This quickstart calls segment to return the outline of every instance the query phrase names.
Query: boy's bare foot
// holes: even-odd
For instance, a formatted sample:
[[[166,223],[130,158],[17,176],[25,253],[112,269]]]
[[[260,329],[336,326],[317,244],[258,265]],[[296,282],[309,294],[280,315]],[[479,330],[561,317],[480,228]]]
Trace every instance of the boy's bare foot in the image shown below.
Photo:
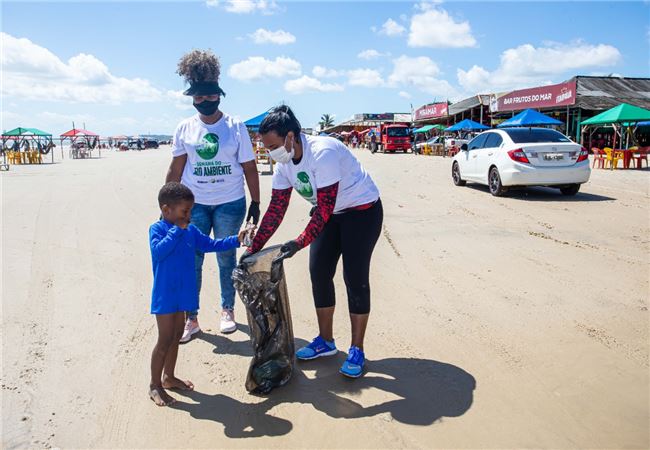
[[[162,385],[165,389],[176,389],[181,390],[188,391],[194,390],[194,386],[192,382],[188,380],[186,381],[181,380],[175,377],[170,377],[164,374],[163,378]]]
[[[149,396],[152,401],[158,406],[169,406],[177,401],[172,397],[161,387],[154,386],[150,386]]]

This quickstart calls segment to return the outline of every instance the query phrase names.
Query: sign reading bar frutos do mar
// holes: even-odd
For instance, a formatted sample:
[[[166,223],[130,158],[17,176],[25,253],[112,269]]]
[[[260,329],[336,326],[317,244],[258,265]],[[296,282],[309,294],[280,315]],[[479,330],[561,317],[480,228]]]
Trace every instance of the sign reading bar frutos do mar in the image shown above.
[[[448,103],[444,102],[445,103],[436,103],[423,106],[419,108],[415,111],[414,118],[415,121],[443,117],[448,115]]]
[[[575,105],[576,99],[576,81],[569,82],[527,89],[513,91],[499,97],[491,96],[490,107],[490,112],[521,110],[529,108],[551,108],[561,106]]]

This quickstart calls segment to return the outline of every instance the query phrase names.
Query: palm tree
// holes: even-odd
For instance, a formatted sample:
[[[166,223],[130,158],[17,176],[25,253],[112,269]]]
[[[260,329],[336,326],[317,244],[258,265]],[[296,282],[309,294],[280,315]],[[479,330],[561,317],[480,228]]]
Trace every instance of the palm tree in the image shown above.
[[[333,117],[329,114],[323,114],[319,123],[321,131],[322,129],[328,128],[334,125],[334,121]]]

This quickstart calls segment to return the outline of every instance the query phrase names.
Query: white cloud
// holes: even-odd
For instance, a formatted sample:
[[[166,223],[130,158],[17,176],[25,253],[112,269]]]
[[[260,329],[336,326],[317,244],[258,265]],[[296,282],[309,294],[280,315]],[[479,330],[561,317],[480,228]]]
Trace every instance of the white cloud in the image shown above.
[[[472,47],[476,45],[476,41],[472,34],[469,22],[457,22],[443,9],[434,9],[428,6],[421,6],[422,12],[414,15],[411,19],[410,30],[407,44],[411,47],[449,48]]]
[[[0,63],[3,76],[2,95],[19,98],[57,101],[119,104],[123,102],[148,102],[160,100],[163,93],[151,85],[148,80],[139,78],[126,78],[113,75],[102,61],[92,55],[82,53],[72,57],[66,63],[47,49],[36,44],[25,38],[17,38],[9,34],[2,32],[0,36],[3,46]]]
[[[315,66],[312,71],[313,75],[318,78],[334,78],[343,75],[343,72],[321,66]]]
[[[457,93],[447,80],[440,79],[441,72],[437,64],[429,58],[424,56],[416,57],[410,57],[403,55],[393,61],[394,66],[393,71],[388,78],[388,86],[395,87],[410,86],[433,96],[446,99],[455,96]]]
[[[231,77],[241,81],[247,81],[258,80],[268,78],[281,78],[289,76],[299,76],[301,73],[301,67],[300,63],[290,58],[284,57],[278,57],[273,60],[269,60],[263,57],[255,56],[234,64],[229,68],[228,73]]]
[[[389,56],[389,53],[382,53],[374,49],[367,49],[357,54],[357,58],[369,60],[378,58],[386,56]]]
[[[429,10],[433,8],[437,5],[443,4],[443,0],[427,0],[419,3],[414,6],[416,10],[425,11]]]
[[[407,99],[411,99],[413,97],[409,93],[404,91],[400,91],[398,95],[403,98]]]
[[[392,37],[402,35],[406,30],[406,28],[394,20],[390,18],[382,25],[380,31],[379,29],[379,34],[381,34]]]
[[[284,85],[285,91],[295,94],[298,94],[312,92],[336,92],[343,91],[343,86],[339,84],[331,84],[323,83],[319,80],[305,75],[296,79],[286,81]]]
[[[282,30],[272,31],[261,28],[249,35],[253,40],[254,43],[259,44],[264,44],[268,43],[280,45],[284,45],[294,43],[296,42],[296,37],[292,34],[286,31]]]
[[[180,110],[189,110],[193,109],[191,97],[183,95],[183,91],[178,91],[168,90],[166,93],[167,97],[174,102],[174,106]]]
[[[550,84],[552,79],[566,72],[592,67],[607,67],[616,65],[622,57],[618,49],[612,46],[603,44],[592,45],[579,41],[567,44],[551,43],[544,47],[535,47],[529,44],[521,45],[515,48],[508,49],[501,54],[499,66],[491,72],[480,66],[474,65],[469,70],[457,69],[458,83],[469,92],[487,92],[493,90],[512,89],[539,84]]]
[[[384,81],[379,71],[371,69],[355,69],[348,72],[348,83],[353,86],[370,87],[380,87],[384,85]]]
[[[279,8],[275,0],[226,0],[225,2],[224,9],[229,12],[239,14],[248,14],[258,12],[267,15],[274,14]],[[209,7],[218,7],[223,4],[220,0],[207,0],[205,4]]]

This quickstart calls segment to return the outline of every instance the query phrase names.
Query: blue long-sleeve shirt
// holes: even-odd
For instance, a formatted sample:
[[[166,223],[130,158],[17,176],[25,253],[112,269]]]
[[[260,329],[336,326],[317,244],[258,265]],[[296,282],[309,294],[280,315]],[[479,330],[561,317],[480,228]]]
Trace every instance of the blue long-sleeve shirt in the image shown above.
[[[152,291],[151,314],[165,314],[183,311],[194,311],[198,310],[199,303],[195,269],[195,255],[197,251],[205,253],[231,250],[240,246],[237,235],[215,240],[204,234],[192,224],[184,229],[162,219],[150,226],[149,237],[154,278]]]

